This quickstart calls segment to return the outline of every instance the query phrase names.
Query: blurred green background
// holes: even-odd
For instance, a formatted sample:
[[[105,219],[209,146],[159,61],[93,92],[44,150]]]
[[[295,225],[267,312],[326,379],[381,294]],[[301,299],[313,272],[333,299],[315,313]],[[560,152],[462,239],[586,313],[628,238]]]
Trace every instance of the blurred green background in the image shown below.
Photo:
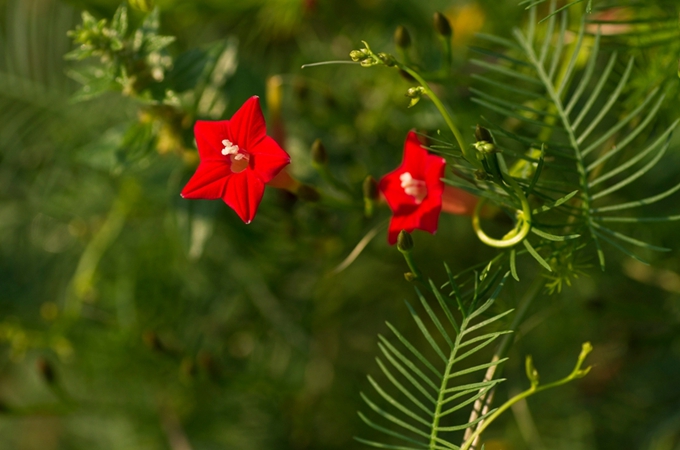
[[[82,64],[62,58],[73,46],[65,32],[79,23],[82,8],[99,18],[111,18],[119,3],[109,0],[1,0],[0,17],[0,449],[362,449],[352,436],[374,436],[355,414],[362,407],[359,392],[372,390],[364,375],[381,376],[375,362],[378,333],[386,334],[385,319],[411,337],[417,331],[402,300],[414,300],[402,256],[388,245],[383,231],[343,273],[331,273],[370,229],[390,216],[385,208],[369,221],[359,208],[335,209],[302,201],[268,188],[256,220],[246,227],[223,202],[184,201],[178,195],[193,169],[185,162],[191,150],[158,152],[159,142],[133,127],[145,121],[140,102],[112,92],[82,103],[69,100],[80,87],[72,76]],[[430,18],[435,10],[448,14],[454,27],[454,76],[441,89],[465,130],[486,113],[470,101],[468,88],[474,68],[465,62],[477,30],[506,36],[523,21],[523,10],[512,1],[326,0],[159,0],[162,34],[178,37],[167,51],[174,57],[221,52],[224,81],[216,92],[219,118],[227,118],[252,94],[265,98],[268,77],[280,75],[285,146],[293,158],[292,172],[300,179],[327,189],[310,165],[309,147],[317,137],[324,141],[333,171],[359,195],[365,175],[381,176],[399,164],[405,135],[410,128],[436,130],[443,122],[426,100],[408,110],[404,91],[411,85],[388,69],[338,65],[299,69],[304,63],[343,59],[365,39],[376,50],[393,51],[392,33],[399,24],[408,27],[423,65],[435,67],[440,57]],[[541,297],[519,334],[499,397],[524,388],[523,355],[532,354],[544,380],[568,373],[582,341],[593,342],[592,372],[586,379],[528,401],[529,410],[517,407],[486,434],[486,449],[615,449],[680,450],[680,253],[650,254],[651,268],[611,251],[606,274],[592,268],[561,294]],[[441,260],[457,272],[494,254],[473,237],[468,217],[442,216],[437,236],[417,232],[415,254],[425,272],[438,281],[446,279]],[[677,117],[677,44],[670,56],[667,47],[637,50],[636,86],[664,83],[670,95],[661,122]],[[677,183],[680,158],[677,147],[644,183],[645,191],[626,192],[627,198],[642,198]],[[671,223],[636,229],[636,235],[677,250],[678,226]],[[512,283],[501,298],[501,307],[510,307],[537,271],[534,262],[522,260],[523,283]],[[650,215],[678,214],[676,198],[656,204]],[[655,12],[678,15],[672,3],[656,2]]]

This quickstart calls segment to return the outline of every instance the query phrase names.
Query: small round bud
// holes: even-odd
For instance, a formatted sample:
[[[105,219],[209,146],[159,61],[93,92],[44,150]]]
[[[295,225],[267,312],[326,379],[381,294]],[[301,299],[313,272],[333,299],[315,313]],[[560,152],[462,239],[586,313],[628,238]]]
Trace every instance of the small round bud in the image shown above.
[[[363,194],[365,199],[373,200],[377,200],[379,196],[379,193],[377,181],[373,177],[369,175],[365,179],[362,186]]]
[[[396,63],[396,62],[393,56],[389,54],[385,53],[378,53],[378,57],[382,62],[385,65],[389,67],[393,67]]]
[[[313,187],[309,185],[304,184],[300,185],[296,192],[296,194],[300,199],[305,201],[314,202],[318,201],[321,197],[318,191]]]
[[[411,99],[409,106],[408,105],[409,108],[413,106],[419,102],[422,97],[423,92],[424,94],[424,89],[421,85],[416,87],[412,87],[408,89],[405,95],[407,97]]]
[[[405,27],[400,25],[396,29],[394,35],[394,41],[396,46],[403,49],[407,49],[411,44],[411,38],[409,33]]]
[[[413,248],[413,240],[410,234],[403,229],[399,234],[397,240],[397,247],[400,252],[410,252]]]
[[[480,142],[478,146],[476,147],[483,153],[488,153],[486,154],[494,153],[496,152],[496,148],[494,144],[485,142]]]
[[[316,139],[312,145],[311,149],[311,153],[312,163],[317,166],[325,166],[328,162],[328,156],[326,151],[320,139]]]
[[[441,35],[445,37],[450,37],[453,33],[450,23],[446,16],[439,12],[435,12],[433,19],[434,25],[435,30]]]
[[[406,94],[405,95],[410,98],[416,98],[421,96],[421,94],[417,87],[412,87],[408,89]]]
[[[56,374],[52,365],[49,361],[44,358],[39,358],[36,362],[36,364],[38,371],[46,383],[52,385],[56,380]]]
[[[490,143],[493,143],[493,139],[489,131],[485,128],[477,124],[475,130],[475,137],[478,142],[482,141]]]
[[[481,181],[485,181],[488,177],[488,176],[487,172],[481,169],[477,169],[474,174],[476,180]]]
[[[412,272],[406,272],[405,274],[404,272],[404,278],[407,280],[405,281],[411,282],[415,281],[416,277]]]
[[[366,55],[364,51],[362,50],[352,50],[349,55],[352,60],[352,61],[359,62],[365,59]]]

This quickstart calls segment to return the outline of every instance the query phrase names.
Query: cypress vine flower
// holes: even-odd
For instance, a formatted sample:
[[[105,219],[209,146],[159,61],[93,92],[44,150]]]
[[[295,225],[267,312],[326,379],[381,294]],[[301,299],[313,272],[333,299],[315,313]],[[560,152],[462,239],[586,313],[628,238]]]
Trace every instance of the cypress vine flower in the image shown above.
[[[181,193],[183,198],[194,199],[221,199],[236,212],[245,223],[250,223],[254,218],[263,195],[265,184],[271,181],[290,161],[289,155],[270,137],[266,135],[266,125],[257,96],[252,96],[229,120],[217,121],[197,121],[194,130],[200,161],[198,168]]]
[[[429,154],[420,143],[415,132],[410,131],[405,142],[402,164],[380,180],[379,187],[393,213],[388,230],[388,242],[392,245],[396,243],[400,231],[404,230],[410,233],[415,229],[420,229],[434,234],[437,229],[439,216],[442,208],[442,196],[444,189],[444,183],[440,180],[444,176],[445,160],[441,157]]]

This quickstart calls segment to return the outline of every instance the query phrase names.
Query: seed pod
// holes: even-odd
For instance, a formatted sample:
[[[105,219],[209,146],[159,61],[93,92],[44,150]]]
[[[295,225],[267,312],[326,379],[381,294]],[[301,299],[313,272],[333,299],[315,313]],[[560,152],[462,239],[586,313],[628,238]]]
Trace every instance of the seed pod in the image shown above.
[[[381,60],[383,64],[389,67],[393,67],[396,63],[396,62],[393,56],[389,54],[380,52],[377,56]]]
[[[451,37],[453,33],[450,23],[446,16],[439,12],[435,12],[433,19],[434,25],[435,30],[442,36],[447,37]]]
[[[326,151],[320,139],[316,139],[312,145],[311,150],[311,158],[314,165],[319,166],[325,166],[328,162],[328,156]]]
[[[408,31],[405,27],[400,25],[396,29],[394,35],[394,41],[396,46],[402,49],[407,49],[411,44],[411,39],[410,35]]]

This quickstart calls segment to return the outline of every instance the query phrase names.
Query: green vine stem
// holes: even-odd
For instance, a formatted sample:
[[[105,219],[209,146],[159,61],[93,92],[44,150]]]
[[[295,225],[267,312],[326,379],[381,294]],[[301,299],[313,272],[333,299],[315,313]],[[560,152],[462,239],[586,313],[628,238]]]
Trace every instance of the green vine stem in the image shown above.
[[[454,122],[448,110],[439,97],[436,95],[427,82],[419,73],[402,63],[396,62],[395,66],[404,71],[414,78],[422,87],[425,93],[432,101],[437,108],[452,132],[466,160],[479,169],[483,169],[482,165],[471,147],[467,145],[462,134]]]
[[[557,381],[541,386],[539,384],[538,373],[534,367],[530,355],[526,359],[527,375],[531,382],[530,388],[511,398],[502,405],[482,423],[462,445],[460,450],[469,450],[473,444],[485,429],[497,418],[514,404],[530,396],[542,391],[561,386],[574,380],[584,377],[590,371],[591,367],[580,369],[587,355],[592,351],[592,346],[588,341],[582,345],[582,349],[575,366],[571,373],[567,376]]]

